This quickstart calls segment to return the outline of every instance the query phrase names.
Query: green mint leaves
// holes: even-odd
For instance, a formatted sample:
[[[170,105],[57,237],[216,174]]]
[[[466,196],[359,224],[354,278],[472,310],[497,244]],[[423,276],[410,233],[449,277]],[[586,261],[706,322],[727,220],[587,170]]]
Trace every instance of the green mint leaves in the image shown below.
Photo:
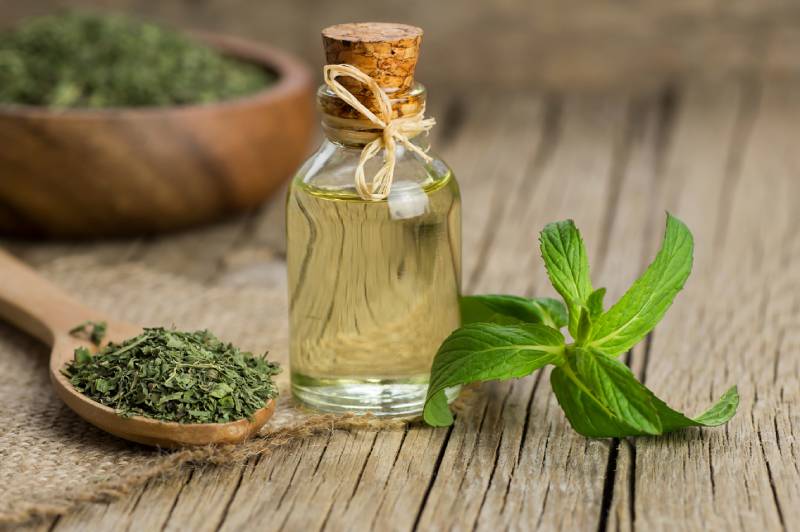
[[[453,421],[445,396],[445,389],[458,385],[481,381],[500,380],[523,377],[548,364],[554,364],[563,359],[565,347],[564,337],[557,329],[540,324],[501,325],[493,323],[473,323],[462,327],[449,336],[441,346],[434,361],[424,413],[427,423],[437,426],[450,425]]]
[[[662,246],[655,259],[644,273],[609,311],[598,317],[592,331],[591,345],[607,354],[614,355],[622,353],[628,350],[650,332],[661,319],[677,294],[682,288],[691,271],[692,266],[693,238],[687,227],[675,217],[668,216],[665,236]]]
[[[511,295],[483,295],[481,296],[465,296],[461,298],[460,305],[462,324],[466,325],[479,322],[505,324],[534,323],[541,323],[557,329],[561,328],[567,324],[567,312],[564,306],[560,301],[549,298],[530,299]]]
[[[551,384],[557,398],[573,428],[581,434],[591,437],[612,437],[656,435],[692,426],[715,426],[725,423],[735,414],[738,403],[738,394],[735,387],[730,388],[711,409],[694,419],[689,418],[671,408],[635,379],[634,375],[626,365],[614,358],[597,351],[577,348],[572,358],[566,365],[555,368],[551,374]]]
[[[615,357],[627,351],[648,334],[660,320],[687,279],[692,267],[693,238],[687,227],[668,213],[664,242],[654,261],[618,302],[604,311],[605,288],[593,289],[589,274],[587,254],[580,234],[571,220],[547,225],[540,235],[541,251],[550,281],[567,305],[548,298],[530,299],[514,296],[492,295],[463,297],[461,305],[463,326],[451,334],[440,347],[433,363],[430,384],[423,415],[426,422],[435,426],[446,426],[453,422],[445,394],[445,389],[462,384],[523,377],[548,364],[556,366],[551,374],[551,385],[568,420],[576,431],[588,437],[616,437],[658,435],[691,426],[716,426],[725,423],[735,414],[739,400],[736,386],[732,387],[706,412],[695,418],[690,418],[671,408],[637,380],[629,368]],[[567,344],[559,329],[567,325],[574,342]]]
[[[588,259],[583,241],[572,220],[548,224],[540,234],[541,253],[547,268],[547,272],[552,285],[565,301],[569,314],[569,331],[573,336],[577,335],[581,307],[586,305],[593,292],[589,271]]]

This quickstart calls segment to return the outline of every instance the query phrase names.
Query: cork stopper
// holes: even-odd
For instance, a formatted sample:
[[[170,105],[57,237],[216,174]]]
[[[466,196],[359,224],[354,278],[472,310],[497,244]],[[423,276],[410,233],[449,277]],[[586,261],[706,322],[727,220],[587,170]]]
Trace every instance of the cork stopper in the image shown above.
[[[367,22],[368,23],[350,23],[331,26],[322,30],[322,34],[327,64],[349,64],[356,67],[376,81],[378,85],[386,91],[392,101],[394,114],[403,116],[421,110],[421,102],[415,97],[408,94],[414,84],[414,72],[419,54],[423,31],[417,27],[403,24]],[[370,92],[361,82],[348,78],[342,77],[337,80],[371,110],[376,112],[377,106]],[[323,111],[345,117],[356,117],[352,108],[348,104],[338,105],[332,102],[321,102]]]

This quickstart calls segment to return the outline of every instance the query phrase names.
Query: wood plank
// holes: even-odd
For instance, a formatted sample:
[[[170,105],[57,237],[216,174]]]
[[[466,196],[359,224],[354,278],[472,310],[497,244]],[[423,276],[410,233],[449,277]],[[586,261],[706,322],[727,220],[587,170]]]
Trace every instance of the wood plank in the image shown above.
[[[548,424],[547,431],[530,429],[526,440],[520,448],[519,464],[511,472],[510,479],[497,482],[490,486],[481,520],[481,528],[490,529],[499,521],[515,529],[523,526],[513,514],[529,503],[530,493],[538,493],[542,504],[534,504],[527,517],[534,520],[537,528],[602,528],[604,524],[608,492],[608,483],[612,470],[616,441],[588,442],[569,428],[550,390],[547,371],[542,376],[541,391],[532,398],[527,424],[532,426]],[[657,157],[658,139],[649,133],[661,122],[659,107],[652,97],[646,97],[643,101],[631,100],[617,121],[615,141],[609,148],[613,158],[606,171],[606,183],[602,190],[588,185],[599,178],[596,170],[582,176],[586,186],[577,186],[569,197],[577,199],[580,206],[591,204],[591,198],[602,198],[603,210],[594,212],[568,205],[564,210],[572,210],[586,241],[596,286],[607,286],[611,302],[615,294],[623,290],[640,265],[636,257],[642,254],[643,242],[642,221],[648,212],[646,199],[651,194],[653,174],[652,167]],[[538,296],[544,291],[552,292],[544,276],[540,258],[536,257],[540,271],[531,288],[537,287]],[[580,482],[582,493],[565,495],[563,485],[575,486],[574,482]],[[607,250],[609,243],[625,242],[625,254]],[[539,417],[534,417],[537,401],[541,405]]]
[[[454,526],[459,529],[531,526],[587,528],[596,525],[603,488],[603,475],[608,451],[606,442],[590,442],[576,436],[566,424],[549,389],[546,373],[520,380],[483,386],[476,406],[456,423],[420,524],[422,529]],[[470,289],[479,292],[503,292],[533,295],[550,294],[538,250],[537,231],[550,221],[574,216],[583,231],[593,257],[599,256],[607,212],[605,199],[616,193],[614,183],[627,135],[628,111],[625,97],[570,97],[548,122],[548,134],[554,137],[541,144],[539,153],[532,153],[515,188],[507,186],[491,236],[481,251],[484,262]],[[564,490],[566,478],[581,485],[581,490]],[[584,456],[576,468],[571,457]],[[559,444],[551,447],[549,441],[558,439]],[[575,511],[576,497],[581,500]]]
[[[616,220],[608,254],[609,272],[625,271],[626,281],[620,285],[626,289],[652,259],[663,232],[663,213],[666,208],[675,209],[674,200],[686,183],[696,183],[706,189],[705,197],[717,196],[722,189],[741,91],[738,85],[699,84],[690,86],[681,92],[677,104],[675,94],[669,90],[662,95],[659,120],[645,123],[644,134],[653,148],[633,158],[625,176],[624,195],[619,199],[620,211],[639,209],[635,225]],[[608,506],[605,518],[609,530],[630,530],[634,529],[637,508],[635,467],[638,440],[631,439],[626,441],[615,441],[609,463]],[[630,365],[641,380],[645,377],[645,367],[650,356],[650,339],[633,350]],[[627,242],[633,239],[632,231],[638,232],[645,244],[630,255]],[[699,247],[707,248],[705,235],[697,234]],[[626,262],[636,264],[635,272],[623,267]],[[618,297],[619,293],[607,300],[609,304]]]
[[[698,236],[698,266],[686,289],[654,335],[653,351],[646,368],[646,383],[679,408],[694,412],[721,394],[728,385],[738,382],[742,400],[739,413],[725,428],[705,431],[690,430],[661,439],[641,439],[636,441],[636,524],[651,529],[666,529],[678,522],[688,529],[757,529],[778,530],[798,527],[798,473],[791,449],[782,450],[781,445],[792,440],[796,414],[785,409],[797,401],[796,373],[784,373],[776,368],[797,366],[798,345],[785,344],[786,332],[798,329],[798,270],[786,267],[797,257],[797,202],[800,192],[795,172],[799,162],[795,142],[800,111],[800,98],[788,86],[769,82],[762,97],[745,93],[736,129],[729,143],[728,161],[721,178],[719,169],[698,179],[684,181],[679,194],[672,194],[676,211],[687,220]],[[725,194],[710,194],[713,181],[724,179]],[[706,146],[720,131],[707,129]],[[750,132],[750,117],[757,108],[758,114]],[[738,168],[740,152],[744,158]]]
[[[81,505],[74,511],[54,520],[49,530],[61,532],[86,530],[87,523],[91,523],[91,528],[95,530],[120,530],[124,529],[141,530],[153,530],[161,527],[169,519],[172,507],[159,502],[164,501],[174,501],[179,495],[192,476],[192,471],[183,470],[164,478],[154,478],[142,486],[133,489],[123,497],[110,503],[97,503]]]
[[[328,450],[329,441],[327,437],[292,442],[283,448],[277,449],[276,453],[253,461],[244,471],[240,485],[229,501],[228,511],[224,521],[217,525],[227,530],[241,530],[256,522],[269,523],[271,529],[277,530],[282,527],[292,509],[292,505],[288,497],[291,490],[310,489],[314,485],[309,483],[302,484],[294,483],[298,475],[312,477]],[[314,506],[308,512],[318,512],[319,508]],[[346,438],[338,442],[340,446],[347,443]]]

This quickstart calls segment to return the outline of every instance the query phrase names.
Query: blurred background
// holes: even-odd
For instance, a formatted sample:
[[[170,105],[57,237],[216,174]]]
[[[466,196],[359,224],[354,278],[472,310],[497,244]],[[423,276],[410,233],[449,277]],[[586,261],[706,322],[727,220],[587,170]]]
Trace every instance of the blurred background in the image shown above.
[[[348,21],[396,21],[419,25],[426,30],[418,79],[431,86],[446,85],[456,89],[464,85],[484,84],[503,87],[534,84],[562,89],[603,88],[613,86],[653,86],[673,76],[707,76],[764,71],[780,73],[800,67],[800,1],[787,0],[497,0],[489,2],[455,0],[383,2],[300,0],[271,1],[249,0],[124,0],[117,1],[51,0],[1,0],[0,5],[0,25],[7,26],[26,16],[44,14],[63,7],[89,7],[133,13],[187,28],[211,30],[267,42],[293,52],[315,66],[323,64],[319,30],[327,25]]]
[[[324,57],[319,30],[332,24],[353,21],[389,21],[415,24],[426,30],[416,77],[429,88],[428,110],[440,121],[433,133],[437,151],[457,136],[466,116],[481,116],[480,105],[495,109],[487,112],[503,143],[522,130],[496,113],[497,106],[509,106],[515,97],[544,98],[543,136],[556,142],[559,120],[573,108],[629,108],[620,118],[599,118],[583,128],[594,144],[621,126],[620,146],[631,140],[627,124],[643,123],[651,111],[657,114],[662,146],[690,88],[704,83],[711,95],[723,90],[737,92],[724,111],[743,133],[757,110],[763,80],[794,79],[800,71],[800,2],[791,0],[499,0],[492,2],[437,1],[377,2],[300,0],[280,1],[232,0],[0,0],[0,30],[13,27],[24,19],[70,9],[128,14],[179,29],[198,30],[217,35],[211,45],[230,55],[269,66],[277,63],[272,51],[285,51],[295,58],[279,78],[293,81],[293,96],[276,105],[266,89],[263,98],[246,106],[196,107],[185,113],[165,105],[150,113],[88,113],[0,106],[0,234],[82,237],[150,234],[199,225],[258,208],[290,177],[319,137],[311,93],[320,81]],[[457,171],[471,170],[454,154],[452,162]],[[107,210],[96,220],[90,216],[101,203]],[[281,234],[280,213],[271,218]],[[166,67],[166,80],[177,78]],[[69,175],[73,183],[65,184],[61,176]],[[166,55],[156,51],[154,63]],[[78,71],[103,71],[84,67]]]

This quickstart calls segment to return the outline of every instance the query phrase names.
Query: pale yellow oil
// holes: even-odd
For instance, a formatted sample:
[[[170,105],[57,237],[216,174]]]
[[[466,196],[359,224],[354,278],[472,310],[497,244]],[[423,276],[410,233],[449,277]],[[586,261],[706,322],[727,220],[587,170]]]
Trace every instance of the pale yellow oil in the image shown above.
[[[387,201],[363,201],[351,190],[322,190],[295,181],[287,199],[287,253],[290,306],[290,354],[293,394],[301,401],[322,410],[372,412],[379,415],[406,415],[421,411],[432,361],[441,342],[459,325],[460,257],[461,246],[459,190],[450,174],[424,187],[404,191],[401,183]]]

